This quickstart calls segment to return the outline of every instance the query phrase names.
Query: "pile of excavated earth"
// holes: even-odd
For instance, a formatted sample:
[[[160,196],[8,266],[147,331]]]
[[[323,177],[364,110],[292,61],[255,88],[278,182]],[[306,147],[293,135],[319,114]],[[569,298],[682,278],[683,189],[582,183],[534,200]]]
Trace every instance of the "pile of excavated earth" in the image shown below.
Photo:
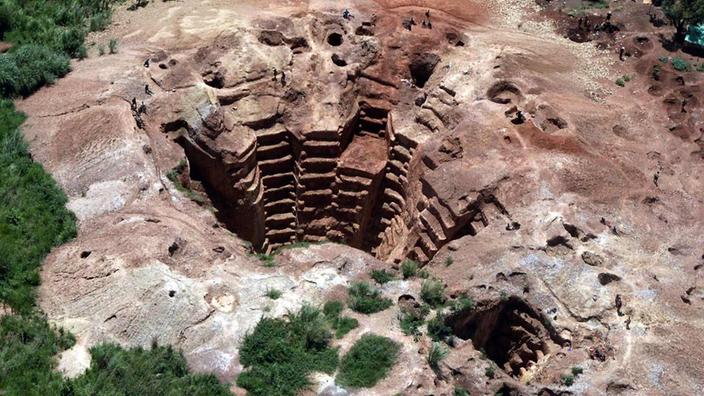
[[[555,4],[522,0],[405,1],[395,0],[336,2],[187,0],[182,2],[155,2],[134,12],[119,11],[109,32],[88,39],[100,42],[109,34],[121,38],[118,53],[75,62],[72,74],[17,104],[30,118],[24,131],[34,154],[67,193],[80,223],[78,239],[53,251],[43,266],[40,305],[52,321],[76,334],[79,343],[60,357],[60,368],[68,375],[79,375],[90,363],[87,348],[103,341],[148,346],[153,338],[181,349],[196,372],[214,372],[222,381],[234,384],[242,369],[238,351],[243,338],[263,316],[281,317],[305,304],[346,298],[348,285],[384,268],[398,278],[378,287],[398,304],[373,316],[344,311],[361,325],[333,344],[345,352],[367,332],[389,337],[402,345],[396,366],[373,389],[343,389],[328,375],[316,374],[306,394],[345,395],[452,395],[457,385],[473,394],[534,395],[704,395],[704,279],[704,145],[703,74],[679,72],[659,61],[662,29],[648,24],[647,6],[630,2],[611,19],[620,29],[595,37],[576,28],[577,20],[556,11]],[[421,279],[402,280],[399,269],[403,260],[413,260],[444,284],[447,299],[472,298],[477,306],[445,316],[456,342],[435,370],[425,360],[432,341],[402,333],[399,322],[400,306],[420,306]],[[575,366],[584,370],[570,385],[561,379]],[[623,89],[613,83],[621,74],[633,76]],[[271,288],[283,291],[279,300],[265,297]],[[147,112],[132,112],[133,97]],[[656,80],[651,73],[656,64],[663,68]]]

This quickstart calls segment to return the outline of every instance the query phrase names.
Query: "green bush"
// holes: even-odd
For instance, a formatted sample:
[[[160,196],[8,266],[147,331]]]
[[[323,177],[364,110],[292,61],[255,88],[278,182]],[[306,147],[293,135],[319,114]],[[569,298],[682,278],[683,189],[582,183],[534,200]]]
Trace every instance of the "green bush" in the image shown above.
[[[666,63],[668,62],[669,58],[666,56],[660,56],[659,59],[661,62]]]
[[[454,336],[451,328],[445,324],[445,316],[442,312],[438,312],[435,317],[428,321],[427,328],[428,334],[433,341],[442,341],[452,345],[454,338]]]
[[[370,275],[373,280],[379,284],[384,284],[394,280],[395,276],[384,269],[380,270],[375,270],[371,271]]]
[[[584,369],[580,366],[575,366],[571,368],[572,375],[573,375],[576,377],[580,375],[584,372]]]
[[[361,339],[356,342],[346,355],[342,358],[339,373],[336,381],[342,385],[356,388],[363,387],[367,388],[372,387],[379,381],[387,376],[389,371],[396,361],[401,346],[388,338],[372,334],[365,334]]]
[[[464,293],[463,292],[458,299],[455,305],[452,306],[452,312],[462,312],[473,309],[476,305],[475,301]]]
[[[413,310],[405,308],[402,308],[399,314],[400,327],[401,327],[403,333],[407,335],[413,335],[417,337],[421,334],[419,328],[425,323],[425,318],[428,314],[431,309],[427,306],[423,306],[418,310]]]
[[[625,82],[622,80],[624,79],[618,78],[615,83],[617,83],[615,84],[621,87],[625,87]]]
[[[677,57],[671,59],[671,63],[674,69],[678,71],[686,71],[690,70],[690,65],[687,61]]]
[[[270,289],[268,287],[265,293],[265,296],[273,300],[276,300],[281,297],[282,293],[280,290],[274,289]]]
[[[310,385],[309,374],[318,371],[329,373],[334,372],[338,362],[338,351],[329,347],[329,343],[332,336],[320,309],[305,305],[296,313],[289,312],[288,322],[281,319],[262,318],[255,327],[254,331],[246,335],[240,349],[240,362],[246,368],[237,379],[237,385],[248,390],[249,394],[255,396],[267,396],[271,395],[294,396],[302,389]]]
[[[573,385],[574,383],[575,378],[573,375],[569,374],[561,374],[560,379],[561,377],[561,382],[564,386],[569,387]]]
[[[12,395],[54,395],[61,394],[64,385],[60,373],[53,371],[57,363],[55,357],[58,353],[71,347],[75,342],[73,336],[62,329],[57,330],[51,327],[44,316],[37,313],[25,315],[8,315],[0,318],[0,393]]]
[[[324,303],[323,313],[332,329],[336,330],[336,338],[341,339],[348,333],[359,326],[357,319],[346,317],[341,316],[342,310],[344,309],[344,305],[341,301],[335,300],[331,300]]]
[[[90,349],[92,359],[90,367],[83,375],[66,385],[74,392],[65,394],[88,395],[168,395],[181,396],[200,395],[204,396],[217,395],[230,395],[226,386],[221,385],[218,379],[212,375],[195,375],[191,373],[185,358],[180,352],[173,350],[171,346],[159,346],[154,343],[149,351],[141,347],[137,347],[126,350],[115,344],[103,344]]]
[[[426,269],[424,269],[418,272],[418,277],[422,279],[426,279],[429,278],[429,271]]]
[[[442,305],[446,299],[445,296],[444,286],[442,281],[437,279],[423,281],[421,288],[421,292],[420,296],[423,301],[432,306],[435,307]]]
[[[443,347],[441,343],[437,342],[432,342],[428,355],[426,356],[426,360],[432,369],[437,369],[440,361],[447,357],[449,353],[448,349]]]
[[[99,56],[103,56],[105,53],[105,46],[102,44],[101,43],[98,47]]]
[[[622,77],[625,82],[630,82],[631,78],[629,75],[625,75]]]
[[[349,294],[347,303],[351,310],[364,314],[373,314],[387,309],[392,306],[392,301],[389,299],[381,296],[381,290],[373,289],[369,283],[364,281],[352,283],[347,293]]]
[[[56,185],[40,164],[33,162],[26,144],[18,128],[24,119],[23,115],[15,113],[12,101],[0,98],[0,302],[6,304],[15,312],[28,313],[32,310],[36,296],[36,287],[40,280],[38,269],[43,259],[53,247],[60,245],[76,236],[76,219],[74,214],[65,208],[67,197]]]
[[[83,60],[87,58],[88,54],[88,48],[84,46],[81,46],[79,49],[78,54],[78,58],[79,60]]]
[[[25,96],[30,94],[45,85],[53,83],[56,79],[62,77],[71,70],[69,57],[48,48],[35,45],[24,45],[12,53],[0,55],[0,94],[6,97],[21,95]]]
[[[457,386],[455,386],[454,392],[454,396],[470,396],[470,394],[468,390],[464,388]]]
[[[416,276],[417,273],[419,268],[419,263],[415,261],[411,260],[404,260],[401,267],[402,269],[402,274],[404,279],[408,279],[412,277]]]
[[[91,32],[102,31],[106,29],[111,22],[111,16],[109,12],[101,12],[92,16],[89,21],[89,29]]]
[[[110,38],[108,45],[110,53],[110,54],[114,54],[117,52],[118,44],[118,40],[114,38]]]
[[[655,80],[659,80],[659,76],[660,74],[661,68],[659,65],[655,65],[651,73],[651,79]]]
[[[486,368],[485,371],[485,375],[489,378],[493,379],[495,376],[495,367],[493,364],[489,364]]]
[[[452,265],[454,263],[454,259],[450,256],[448,255],[445,260],[445,266],[448,267]]]

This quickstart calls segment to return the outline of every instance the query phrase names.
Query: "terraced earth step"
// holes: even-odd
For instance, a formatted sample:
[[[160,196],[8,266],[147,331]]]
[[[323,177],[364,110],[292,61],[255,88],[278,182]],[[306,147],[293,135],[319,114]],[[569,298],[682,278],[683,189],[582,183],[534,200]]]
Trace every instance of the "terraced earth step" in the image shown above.
[[[324,158],[315,157],[311,158],[308,158],[300,162],[300,168],[307,172],[324,173],[328,173],[334,170],[337,166],[338,161],[337,158]]]
[[[294,225],[296,218],[294,214],[289,212],[290,213],[282,213],[271,215],[266,217],[265,222],[265,226],[267,229],[282,228],[287,228]]]
[[[444,232],[440,223],[430,211],[426,209],[420,215],[421,222],[425,225],[427,231],[433,242],[435,246],[440,246],[446,242],[447,238]]]
[[[286,243],[290,241],[294,238],[296,234],[294,229],[288,228],[284,228],[282,229],[271,229],[266,232],[266,238],[272,243]]]
[[[314,157],[318,156],[325,157],[338,157],[341,150],[341,146],[339,141],[307,140],[302,143],[302,151],[308,155]]]
[[[285,198],[283,199],[266,203],[264,206],[265,213],[269,214],[272,213],[276,213],[293,212],[295,209],[295,201],[290,198]]]
[[[393,159],[397,159],[403,162],[409,162],[412,158],[412,153],[404,147],[398,144],[393,146],[392,151],[392,157]]]
[[[326,173],[305,173],[299,177],[299,184],[306,186],[307,189],[321,189],[330,188],[336,177],[336,172],[330,172]]]
[[[262,173],[266,174],[283,173],[287,173],[292,171],[293,167],[292,156],[288,155],[281,158],[277,158],[268,160],[263,160],[258,162],[259,167]]]
[[[445,232],[454,228],[456,224],[454,218],[449,209],[447,209],[444,205],[440,203],[437,197],[432,197],[430,201],[429,210],[439,219],[442,226]]]
[[[288,173],[283,173],[263,176],[262,179],[263,184],[268,188],[275,188],[283,186],[289,186],[287,185],[293,186],[295,181],[294,173],[290,172]]]
[[[284,185],[284,186],[266,189],[264,193],[264,200],[266,204],[276,202],[287,199],[291,199],[295,198],[295,190],[293,185]]]
[[[291,153],[291,146],[287,141],[283,141],[273,145],[267,146],[259,146],[257,149],[257,161],[266,160],[270,159],[279,158]]]
[[[340,183],[344,186],[352,186],[368,190],[372,183],[372,179],[362,176],[355,176],[343,174],[339,174],[338,177]],[[338,168],[339,173],[343,172],[343,168]]]

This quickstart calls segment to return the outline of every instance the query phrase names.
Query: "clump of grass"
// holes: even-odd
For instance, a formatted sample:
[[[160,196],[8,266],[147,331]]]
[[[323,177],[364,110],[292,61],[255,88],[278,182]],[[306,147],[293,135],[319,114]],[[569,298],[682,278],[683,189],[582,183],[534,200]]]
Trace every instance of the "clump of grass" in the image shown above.
[[[313,372],[334,373],[338,363],[338,350],[330,348],[331,333],[325,318],[320,309],[305,304],[298,312],[289,312],[288,320],[267,318],[261,318],[253,331],[245,336],[240,352],[240,360],[245,369],[237,379],[237,385],[247,390],[250,395],[257,396],[279,395],[294,396],[302,389],[310,385],[309,375]]]
[[[403,279],[408,279],[414,277],[418,272],[419,267],[419,263],[417,261],[411,260],[404,260],[401,267],[402,271]]]
[[[588,4],[584,4],[580,6],[580,9],[608,9],[610,6],[608,2],[604,1],[600,1],[600,2]]]
[[[347,303],[350,308],[356,312],[364,314],[371,314],[385,310],[392,306],[392,302],[390,299],[381,296],[381,291],[377,289],[373,289],[369,283],[364,281],[352,283],[348,291],[349,294]]]
[[[433,341],[444,342],[450,345],[454,344],[454,336],[451,328],[445,324],[446,317],[444,313],[438,312],[435,317],[429,320],[427,326],[428,335]]]
[[[625,75],[622,77],[625,82],[630,82],[631,78],[629,75]]]
[[[618,78],[615,82],[615,84],[621,87],[625,87],[625,83],[623,79],[622,78]]]
[[[266,293],[265,291],[265,296],[273,300],[277,300],[278,299],[282,296],[282,292],[279,290],[271,288],[267,288]]]
[[[575,366],[571,368],[572,375],[573,375],[576,377],[582,374],[584,371],[583,367],[579,366]]]
[[[413,310],[406,308],[402,308],[399,316],[400,326],[404,334],[408,335],[412,335],[417,339],[421,333],[419,329],[425,322],[425,318],[430,311],[429,307],[424,305],[419,310]]]
[[[370,275],[373,280],[379,284],[384,284],[394,280],[395,276],[391,273],[388,272],[384,269],[380,270],[375,270],[371,271]]]
[[[455,386],[454,392],[454,396],[470,396],[470,394],[468,390],[464,388],[457,386]]]
[[[341,339],[348,333],[359,326],[357,319],[341,316],[342,310],[344,309],[344,305],[341,301],[335,300],[325,302],[323,309],[323,313],[332,329],[336,330],[336,338]]]
[[[88,54],[88,48],[84,46],[80,46],[78,50],[78,56],[77,56],[79,60],[83,60],[87,58]]]
[[[443,304],[445,300],[445,294],[443,282],[437,279],[423,281],[421,288],[421,292],[420,296],[423,301],[432,306],[435,307],[439,306]]]
[[[454,259],[450,256],[448,255],[445,260],[445,266],[448,267],[452,265],[454,263]]]
[[[110,38],[108,45],[110,53],[110,54],[114,54],[117,53],[118,45],[118,40],[114,38]]]
[[[426,360],[432,369],[437,369],[440,361],[447,357],[449,353],[448,349],[443,347],[441,343],[437,342],[433,342],[428,353]]]
[[[426,269],[424,269],[418,272],[418,277],[422,279],[426,279],[429,278],[429,271]]]
[[[99,56],[103,56],[105,53],[105,46],[102,44],[101,43],[98,47],[98,50]]]
[[[500,300],[503,301],[507,301],[509,300],[509,296],[506,290],[502,290],[500,294]]]
[[[661,67],[659,65],[655,65],[651,73],[651,79],[655,80],[659,80],[659,76],[661,71]]]
[[[262,253],[256,253],[252,254],[248,254],[249,257],[255,257],[261,261],[264,265],[266,267],[274,267],[275,263],[273,255],[270,255]]]
[[[476,305],[475,301],[465,293],[461,294],[456,303],[452,307],[452,312],[464,312],[473,309]]]
[[[485,370],[485,374],[488,378],[493,379],[495,376],[495,372],[496,368],[495,367],[493,364],[489,364],[486,368]]]
[[[569,374],[561,374],[561,377],[560,375],[562,385],[569,387],[573,385],[574,383],[575,378],[573,375]]]
[[[690,63],[685,60],[678,57],[674,57],[670,61],[674,69],[678,71],[686,71],[690,70]]]
[[[666,63],[668,62],[669,58],[666,56],[660,56],[659,59],[661,62]]]
[[[361,339],[357,341],[346,355],[342,358],[339,373],[337,377],[337,382],[344,386],[356,388],[362,387],[367,388],[373,387],[376,383],[387,376],[390,369],[395,364],[401,346],[388,338],[372,334],[365,334]]]

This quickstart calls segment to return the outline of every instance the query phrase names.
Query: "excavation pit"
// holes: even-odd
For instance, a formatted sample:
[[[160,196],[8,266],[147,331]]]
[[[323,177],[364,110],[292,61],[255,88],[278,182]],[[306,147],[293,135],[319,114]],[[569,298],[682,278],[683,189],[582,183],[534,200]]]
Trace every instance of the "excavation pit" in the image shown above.
[[[477,350],[483,350],[488,358],[493,361],[508,374],[517,378],[521,378],[529,371],[534,370],[545,361],[545,357],[558,344],[544,324],[544,320],[536,312],[520,299],[512,297],[504,301],[493,302],[483,306],[479,306],[464,313],[460,313],[448,318],[447,323],[453,330],[454,334],[461,339],[470,340]]]

